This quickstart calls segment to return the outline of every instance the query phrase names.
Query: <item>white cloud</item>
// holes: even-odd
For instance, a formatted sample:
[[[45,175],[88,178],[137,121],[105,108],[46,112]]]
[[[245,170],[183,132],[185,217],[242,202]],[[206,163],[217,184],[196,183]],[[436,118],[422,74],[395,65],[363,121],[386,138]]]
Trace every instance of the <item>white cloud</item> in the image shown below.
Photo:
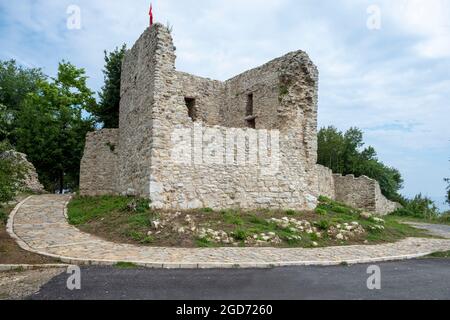
[[[421,55],[430,58],[450,57],[450,0],[409,0],[393,1],[384,1],[386,12],[389,18],[393,20],[397,27],[407,33],[421,37],[421,39],[413,48]]]
[[[435,177],[447,175],[446,160],[435,166],[429,154],[445,159],[450,158],[449,150],[450,78],[448,74],[450,67],[450,11],[441,6],[450,4],[450,0],[377,0],[346,0],[334,2],[328,0],[306,1],[284,0],[213,0],[186,1],[182,0],[153,0],[155,21],[174,24],[173,34],[178,56],[177,67],[181,70],[216,79],[224,80],[292,50],[305,49],[320,69],[319,113],[320,125],[337,125],[341,130],[355,125],[365,129],[368,142],[376,147],[381,159],[389,164],[402,166],[406,179],[406,192],[410,193],[422,188],[434,195],[443,194],[442,180]],[[125,42],[131,46],[148,25],[149,0],[137,0],[130,2],[115,0],[35,0],[0,2],[1,26],[0,59],[16,58],[29,66],[43,66],[46,72],[53,75],[59,60],[66,59],[87,70],[91,86],[98,90],[102,84],[103,50],[109,51]],[[372,32],[366,28],[367,6],[378,2],[382,10],[382,30]],[[81,8],[82,30],[71,30],[66,29],[67,5],[76,4]],[[428,175],[422,168],[426,166],[431,167]]]

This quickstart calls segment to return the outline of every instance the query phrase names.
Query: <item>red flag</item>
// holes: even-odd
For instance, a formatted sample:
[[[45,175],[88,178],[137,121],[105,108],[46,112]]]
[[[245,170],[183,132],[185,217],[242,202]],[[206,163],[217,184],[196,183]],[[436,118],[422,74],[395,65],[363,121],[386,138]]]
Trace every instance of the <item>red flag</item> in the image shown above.
[[[153,17],[152,4],[151,4],[149,13],[150,19],[150,26],[154,25],[153,24]]]

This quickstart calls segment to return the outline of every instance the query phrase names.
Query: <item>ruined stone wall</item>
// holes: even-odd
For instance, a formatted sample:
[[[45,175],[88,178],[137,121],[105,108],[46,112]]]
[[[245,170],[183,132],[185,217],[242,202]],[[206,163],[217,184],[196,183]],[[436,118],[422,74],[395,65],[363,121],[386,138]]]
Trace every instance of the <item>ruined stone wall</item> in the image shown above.
[[[157,32],[151,32],[150,27],[141,36],[131,50],[126,52],[122,66],[121,95],[119,126],[119,154],[118,177],[118,192],[122,194],[149,196],[149,186],[151,162],[151,151],[153,140],[153,131],[154,120],[151,115],[155,102],[155,78],[157,73],[156,64],[156,54],[159,50],[160,36]]]
[[[176,74],[177,80],[181,87],[183,97],[195,99],[195,105],[197,120],[209,125],[220,125],[221,119],[220,109],[223,102],[224,86],[223,82],[200,77],[186,73],[177,71]]]
[[[379,187],[378,182],[375,191],[376,212],[377,213],[381,215],[386,215],[393,212],[398,209],[402,207],[401,206],[400,204],[389,200],[382,194],[380,186]]]
[[[319,194],[319,195],[328,197],[328,198],[332,199],[336,199],[335,183],[333,174],[332,170],[326,167],[321,165],[317,165],[318,186]]]
[[[258,68],[248,71],[225,82],[225,89],[224,100],[221,111],[222,117],[221,125],[228,127],[244,128],[248,127],[246,120],[246,108],[250,94],[252,95],[253,105],[253,114],[255,117],[256,129],[278,129],[280,126],[278,122],[277,109],[280,104],[278,92],[279,83],[278,74],[279,65],[283,61],[274,61]]]
[[[120,119],[120,130],[102,130],[88,135],[81,170],[81,192],[89,195],[116,193],[150,197],[154,208],[175,209],[188,209],[206,207],[217,209],[236,207],[247,209],[259,208],[314,209],[320,194],[368,211],[386,213],[395,205],[382,196],[377,182],[366,177],[360,177],[333,175],[330,169],[317,165],[317,127],[318,71],[305,52],[295,51],[224,82],[199,77],[175,70],[175,48],[169,31],[159,23],[146,30],[133,47],[126,53],[122,68]],[[195,113],[188,111],[187,100],[194,99]],[[117,146],[114,151],[109,149],[110,143]],[[249,104],[253,109],[249,120]]]
[[[275,208],[313,209],[317,202],[316,150],[317,70],[304,52],[295,52],[227,82],[230,87],[238,88],[236,92],[231,89],[225,92],[224,103],[221,108],[221,126],[213,126],[214,121],[203,123],[195,123],[189,118],[184,100],[187,86],[174,67],[175,57],[171,36],[163,26],[157,25],[151,32],[158,34],[158,49],[155,53],[155,93],[152,111],[153,127],[150,188],[150,197],[155,207],[178,209],[208,207],[216,209],[233,207],[250,208],[264,207]],[[238,91],[242,92],[256,87],[265,88],[270,92],[267,104],[260,103],[262,119],[268,119],[266,124],[257,121],[257,130],[247,129],[237,135],[249,135],[244,143],[229,142],[237,154],[244,154],[243,163],[237,164],[237,159],[227,159],[225,155],[216,159],[223,159],[215,162],[205,161],[209,154],[214,154],[227,148],[227,141],[218,137],[227,137],[229,127],[244,128],[242,114],[239,113],[240,124],[231,117],[232,109],[226,109]],[[262,136],[256,145],[267,144],[268,132],[264,129],[277,129],[279,142],[270,147],[266,154],[280,154],[280,166],[274,175],[266,175],[263,166],[250,162],[247,145]],[[173,159],[174,147],[181,144],[194,152],[185,157],[185,164]],[[284,95],[279,95],[280,78],[285,85]],[[254,94],[256,111],[258,102],[258,90]],[[182,133],[174,136],[175,129],[187,130]],[[245,103],[235,107],[245,110]],[[193,92],[192,95],[201,97],[204,95]],[[198,88],[196,83],[190,90]],[[267,106],[268,110],[263,110],[262,106]],[[140,46],[147,46],[142,42]]]
[[[343,176],[335,173],[334,178],[336,200],[356,208],[360,208],[371,212],[375,212],[376,208],[375,195],[376,181],[365,176],[357,178],[353,175]]]
[[[396,210],[400,205],[387,199],[381,192],[380,185],[376,180],[363,176],[356,178],[352,175],[343,176],[335,173],[334,177],[335,193],[335,200],[339,201],[351,206],[381,215],[386,215]]]
[[[99,131],[88,133],[86,139],[84,154],[81,161],[80,180],[80,194],[93,196],[100,195],[107,195],[116,194],[116,190],[118,158],[118,147],[119,129],[104,129]]]

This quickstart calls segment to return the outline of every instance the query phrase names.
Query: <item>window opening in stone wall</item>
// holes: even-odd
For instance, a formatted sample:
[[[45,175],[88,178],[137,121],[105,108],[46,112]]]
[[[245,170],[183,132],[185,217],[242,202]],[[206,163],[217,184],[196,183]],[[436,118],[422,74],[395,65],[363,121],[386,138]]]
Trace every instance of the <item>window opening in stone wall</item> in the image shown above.
[[[247,96],[246,113],[246,117],[245,119],[247,123],[247,127],[255,129],[256,127],[256,118],[253,113],[254,113],[253,106],[253,94],[248,94]]]
[[[189,116],[194,122],[197,121],[197,117],[196,102],[195,98],[191,98],[185,97],[185,102],[188,110],[188,114]]]

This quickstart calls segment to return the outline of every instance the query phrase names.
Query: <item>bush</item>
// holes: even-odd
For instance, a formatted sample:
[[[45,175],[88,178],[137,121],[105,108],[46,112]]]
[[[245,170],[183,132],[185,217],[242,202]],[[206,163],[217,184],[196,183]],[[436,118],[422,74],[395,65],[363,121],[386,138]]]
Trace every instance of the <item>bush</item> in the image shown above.
[[[423,219],[435,219],[439,217],[439,213],[438,209],[433,201],[427,197],[420,194],[411,199],[404,202],[404,207],[396,210],[393,214],[398,216],[411,217]]]
[[[438,218],[439,222],[444,223],[450,223],[450,212],[446,212]]]

